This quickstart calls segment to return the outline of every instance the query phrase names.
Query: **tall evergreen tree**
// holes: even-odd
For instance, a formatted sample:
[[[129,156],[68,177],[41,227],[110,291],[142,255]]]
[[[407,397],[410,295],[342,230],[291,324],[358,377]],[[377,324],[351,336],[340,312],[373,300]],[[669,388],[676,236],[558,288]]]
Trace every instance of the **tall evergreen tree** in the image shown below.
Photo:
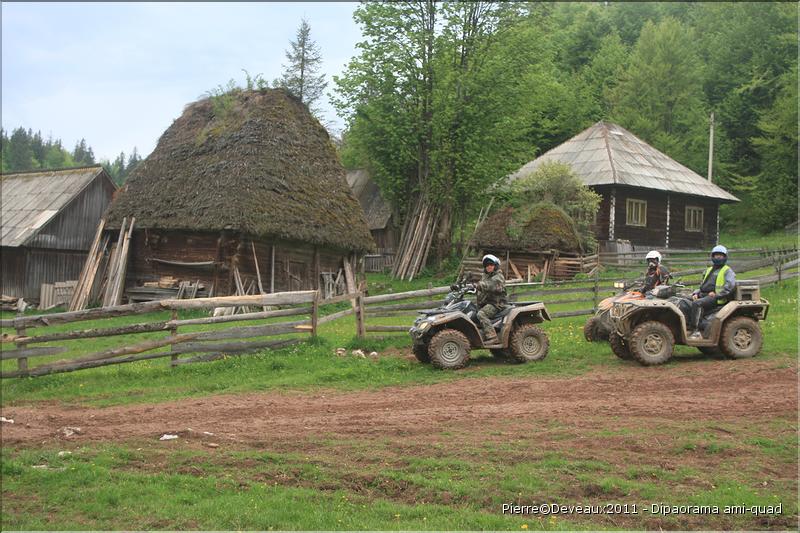
[[[31,144],[31,140],[24,128],[20,127],[15,129],[9,139],[8,146],[8,169],[11,171],[25,171],[35,168],[35,164],[34,153]]]
[[[320,114],[317,103],[327,85],[324,74],[319,74],[322,61],[322,57],[319,47],[316,42],[311,39],[311,28],[304,17],[297,31],[295,40],[290,40],[290,47],[285,53],[288,64],[282,65],[284,70],[282,76],[274,81],[274,86],[285,88],[301,100],[316,115]]]

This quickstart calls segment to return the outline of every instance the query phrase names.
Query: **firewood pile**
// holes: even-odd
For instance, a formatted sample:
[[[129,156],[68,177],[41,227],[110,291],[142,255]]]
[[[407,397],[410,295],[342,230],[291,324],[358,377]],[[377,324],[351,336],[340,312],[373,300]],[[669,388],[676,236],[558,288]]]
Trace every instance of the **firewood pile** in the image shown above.
[[[439,213],[433,205],[426,201],[420,201],[412,216],[407,217],[396,254],[392,274],[393,278],[412,280],[421,270],[425,266],[439,219]]]

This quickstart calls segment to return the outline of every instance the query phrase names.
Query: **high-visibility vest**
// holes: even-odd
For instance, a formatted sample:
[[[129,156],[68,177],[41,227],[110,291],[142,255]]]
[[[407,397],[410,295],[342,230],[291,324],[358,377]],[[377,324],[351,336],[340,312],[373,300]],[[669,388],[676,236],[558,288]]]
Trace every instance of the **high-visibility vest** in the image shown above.
[[[718,294],[723,289],[725,281],[725,274],[731,268],[727,265],[724,265],[718,272],[716,277],[715,284],[715,293]],[[701,286],[705,283],[708,278],[714,267],[713,266],[707,268],[704,274],[703,279]],[[723,305],[728,302],[726,298],[718,298],[716,302],[719,305]]]

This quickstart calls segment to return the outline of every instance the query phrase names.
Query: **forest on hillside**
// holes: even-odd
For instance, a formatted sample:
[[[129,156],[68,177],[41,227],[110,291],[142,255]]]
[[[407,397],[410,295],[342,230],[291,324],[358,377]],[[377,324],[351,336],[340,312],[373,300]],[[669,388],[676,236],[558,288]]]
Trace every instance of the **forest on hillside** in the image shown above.
[[[77,142],[73,150],[67,150],[60,139],[53,139],[51,135],[44,139],[40,131],[18,127],[13,130],[10,135],[4,130],[0,130],[0,141],[2,149],[2,172],[7,173],[43,169],[67,168],[102,164],[114,181],[119,185],[125,182],[128,176],[142,159],[135,147],[128,157],[123,151],[112,161],[103,160],[97,161],[93,151],[84,138]]]
[[[353,15],[363,31],[358,54],[334,81],[334,102],[347,123],[341,153],[346,167],[368,167],[395,210],[403,216],[421,201],[430,201],[441,210],[435,246],[445,252],[464,237],[464,229],[485,202],[487,189],[510,172],[600,120],[615,122],[703,176],[707,175],[710,115],[715,117],[713,181],[742,199],[742,204],[724,207],[722,222],[728,227],[780,228],[797,219],[797,6],[793,3],[538,3],[446,2],[361,3]]]

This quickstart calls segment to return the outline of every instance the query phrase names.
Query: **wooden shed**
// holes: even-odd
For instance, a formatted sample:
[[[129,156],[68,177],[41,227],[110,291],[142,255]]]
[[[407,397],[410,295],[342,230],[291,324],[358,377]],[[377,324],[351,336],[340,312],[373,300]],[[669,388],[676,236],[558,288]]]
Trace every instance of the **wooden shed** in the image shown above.
[[[106,214],[110,229],[120,228],[124,218],[135,219],[125,283],[128,300],[160,297],[156,285],[164,278],[200,282],[204,294],[227,295],[260,285],[264,292],[315,289],[345,278],[348,268],[355,267],[363,253],[375,249],[363,213],[345,179],[345,174],[327,132],[300,101],[280,88],[254,91],[238,91],[222,97],[204,98],[187,106],[182,115],[163,134],[153,152],[137,167]]]
[[[2,294],[38,302],[42,285],[77,279],[85,260],[101,216],[111,202],[116,186],[101,165],[87,167],[49,170],[39,170],[1,175],[0,180],[2,209],[0,251],[2,258]]]
[[[395,222],[391,207],[388,202],[384,199],[378,186],[371,177],[368,170],[364,169],[347,170],[346,180],[363,210],[370,233],[377,246],[376,254],[368,256],[365,264],[368,271],[379,271],[392,266],[395,250],[399,241],[399,230]]]
[[[601,121],[525,165],[510,177],[511,181],[532,172],[545,161],[557,161],[569,164],[578,177],[603,198],[594,224],[595,233],[602,250],[615,250],[617,240],[629,241],[635,248],[695,248],[712,246],[719,241],[719,204],[739,201],[736,197],[646,143],[617,124]]]

